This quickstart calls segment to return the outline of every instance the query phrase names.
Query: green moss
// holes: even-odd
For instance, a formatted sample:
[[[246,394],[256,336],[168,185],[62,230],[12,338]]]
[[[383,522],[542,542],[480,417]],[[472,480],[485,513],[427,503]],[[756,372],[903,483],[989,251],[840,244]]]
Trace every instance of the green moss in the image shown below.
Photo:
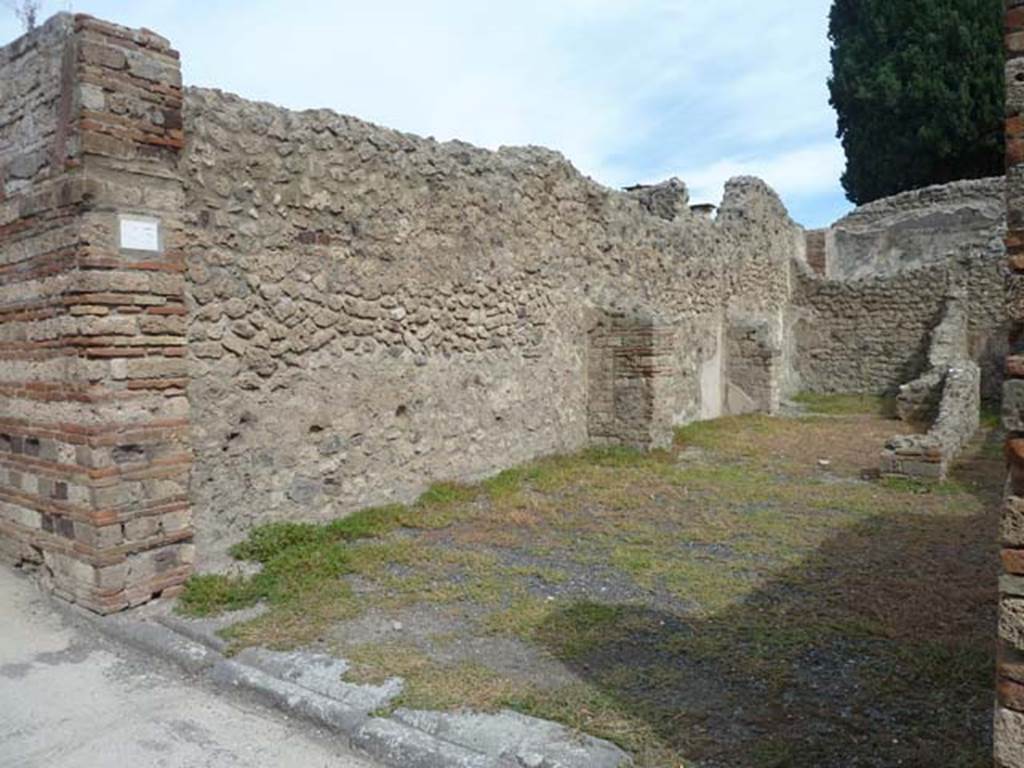
[[[362,510],[328,524],[325,528],[327,536],[346,541],[354,541],[363,539],[380,537],[403,526],[408,521],[409,513],[406,507],[399,505],[391,505]]]
[[[246,540],[231,547],[230,553],[235,559],[254,562],[264,563],[283,551],[293,546],[313,543],[322,540],[324,532],[321,527],[310,524],[281,522],[262,525],[252,530]]]
[[[493,500],[502,500],[521,491],[526,484],[537,481],[542,475],[543,471],[540,465],[535,463],[521,467],[505,470],[494,476],[485,480],[481,484],[482,490]]]

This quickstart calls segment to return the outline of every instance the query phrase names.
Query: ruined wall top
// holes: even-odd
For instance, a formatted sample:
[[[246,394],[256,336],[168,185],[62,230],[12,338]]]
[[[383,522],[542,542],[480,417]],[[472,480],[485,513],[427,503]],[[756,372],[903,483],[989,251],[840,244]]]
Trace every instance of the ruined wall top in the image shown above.
[[[1006,218],[1005,205],[1005,178],[994,178],[961,181],[914,190],[876,201],[858,208],[831,226],[826,235],[826,268],[828,276],[838,279],[849,279],[888,274],[960,257],[1002,258]]]

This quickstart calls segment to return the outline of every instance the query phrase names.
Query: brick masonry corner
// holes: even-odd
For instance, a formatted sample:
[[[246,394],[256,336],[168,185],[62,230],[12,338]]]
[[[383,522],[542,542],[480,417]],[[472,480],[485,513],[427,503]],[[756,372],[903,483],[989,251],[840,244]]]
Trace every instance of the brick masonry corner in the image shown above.
[[[38,568],[57,594],[99,613],[110,613],[178,589],[190,572],[193,559],[191,515],[187,492],[191,454],[188,442],[189,410],[186,396],[184,262],[181,252],[183,191],[177,168],[183,142],[179,56],[163,38],[144,30],[131,30],[81,15],[61,14],[0,51],[0,75],[9,83],[0,113],[0,402],[0,559]]]

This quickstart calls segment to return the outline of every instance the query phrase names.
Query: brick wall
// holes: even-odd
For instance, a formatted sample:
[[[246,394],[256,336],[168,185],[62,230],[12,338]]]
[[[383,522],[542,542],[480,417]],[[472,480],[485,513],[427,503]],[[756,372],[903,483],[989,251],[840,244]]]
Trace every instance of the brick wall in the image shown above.
[[[653,319],[608,316],[602,319],[589,335],[587,370],[588,384],[588,431],[591,441],[597,445],[625,445],[642,449],[669,448],[673,442],[672,393],[681,375],[675,354],[678,335],[675,328],[657,323]]]
[[[182,139],[179,57],[162,38],[144,30],[130,30],[85,17],[62,14],[0,52],[0,557],[40,572],[56,593],[102,613],[118,610],[176,587],[188,576],[193,558],[188,490],[189,463],[183,260],[180,249],[183,191],[176,167]],[[156,237],[154,243],[121,240],[132,233],[121,222],[126,215]]]
[[[818,229],[805,232],[806,261],[812,272],[820,276],[825,276],[827,272],[827,237],[830,230],[824,229]]]
[[[1024,0],[1008,0],[1006,4],[1007,94],[1007,189],[1008,229],[1006,241],[1010,269],[1008,306],[1011,322],[1010,355],[1007,362],[1007,379],[1004,390],[1004,425],[1008,432],[1007,453],[1010,470],[1001,528],[1003,575],[1000,581],[998,692],[995,720],[995,763],[1000,768],[1017,768],[1024,765],[1024,304],[1021,283],[1024,278]]]

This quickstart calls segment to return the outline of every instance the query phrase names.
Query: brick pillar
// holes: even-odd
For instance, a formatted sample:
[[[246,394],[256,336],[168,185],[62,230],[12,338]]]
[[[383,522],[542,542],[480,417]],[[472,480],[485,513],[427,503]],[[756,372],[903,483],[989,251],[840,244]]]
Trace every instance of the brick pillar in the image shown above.
[[[672,399],[675,393],[677,381],[675,359],[676,329],[648,320],[607,315],[590,334],[588,356],[588,432],[593,445],[623,445],[645,450],[671,447],[673,439]]]
[[[164,39],[144,30],[130,30],[83,16],[61,15],[0,52],[0,76],[19,75],[18,108],[39,113],[18,129],[10,156],[0,155],[0,176],[8,179],[0,219],[0,382],[6,402],[0,409],[0,555],[24,567],[37,567],[55,593],[102,613],[113,612],[177,588],[190,572],[193,554],[188,482],[190,461],[185,344],[184,261],[181,253],[183,189],[176,165],[183,142],[179,58]]]
[[[827,276],[827,247],[828,229],[807,230],[805,234],[806,254],[806,262],[813,272],[822,277]]]
[[[1003,574],[1000,580],[1000,601],[998,629],[998,674],[995,722],[995,764],[1001,768],[1024,768],[1024,108],[1024,0],[1006,0],[1007,108],[1006,118],[1008,231],[1006,242],[1011,274],[1008,287],[1008,304],[1012,329],[1003,404],[1004,425],[1008,433],[1007,451],[1009,474],[1001,528]]]

